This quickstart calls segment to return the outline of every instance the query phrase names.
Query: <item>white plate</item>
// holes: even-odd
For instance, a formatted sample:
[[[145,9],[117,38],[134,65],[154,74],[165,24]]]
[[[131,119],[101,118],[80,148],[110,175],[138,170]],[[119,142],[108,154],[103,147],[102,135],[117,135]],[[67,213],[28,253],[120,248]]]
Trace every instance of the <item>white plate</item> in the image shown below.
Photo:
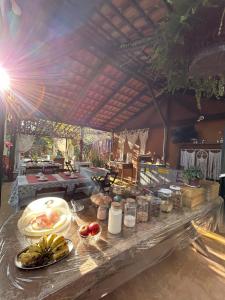
[[[69,250],[69,253],[57,260],[50,261],[47,263],[39,266],[31,267],[27,267],[23,266],[19,259],[20,254],[21,254],[27,250],[29,248],[27,247],[15,256],[14,262],[16,266],[17,267],[24,270],[31,270],[43,268],[54,264],[60,261],[69,255],[72,251],[74,247],[72,241],[68,239],[66,239]]]
[[[38,178],[38,181],[48,181],[48,178]]]

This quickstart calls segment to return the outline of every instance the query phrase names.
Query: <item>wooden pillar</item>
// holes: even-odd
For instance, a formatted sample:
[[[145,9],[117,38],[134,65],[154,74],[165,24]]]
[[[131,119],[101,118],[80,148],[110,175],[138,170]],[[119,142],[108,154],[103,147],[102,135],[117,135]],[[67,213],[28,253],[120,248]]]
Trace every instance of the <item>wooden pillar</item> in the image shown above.
[[[150,83],[148,82],[146,82],[146,85],[152,97],[153,103],[159,115],[162,122],[162,123],[164,130],[163,147],[163,159],[165,164],[166,164],[168,153],[168,131],[169,133],[168,126],[168,121],[164,116],[160,108],[160,106],[157,100],[153,89]]]
[[[167,119],[166,126],[164,128],[164,144],[163,148],[164,154],[164,162],[167,163],[168,161],[169,153],[168,148],[170,136],[171,124],[171,113],[172,99],[170,96],[167,101]]]
[[[110,160],[113,160],[114,158],[114,132],[112,132],[111,135],[111,149]]]
[[[4,173],[3,162],[3,158],[4,144],[4,140],[5,122],[5,117],[6,113],[5,109],[5,105],[2,97],[0,95],[0,206],[1,208],[2,190],[2,186]]]
[[[79,160],[82,161],[83,161],[83,136],[84,134],[83,127],[80,127],[80,155]]]

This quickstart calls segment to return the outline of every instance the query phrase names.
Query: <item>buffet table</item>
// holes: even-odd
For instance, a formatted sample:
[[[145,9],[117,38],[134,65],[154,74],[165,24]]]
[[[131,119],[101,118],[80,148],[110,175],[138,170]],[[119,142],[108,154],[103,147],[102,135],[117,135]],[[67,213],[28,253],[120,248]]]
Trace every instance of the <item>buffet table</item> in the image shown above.
[[[184,247],[194,240],[198,237],[193,225],[203,225],[204,228],[214,230],[220,221],[223,200],[219,198],[212,202],[207,202],[194,210],[186,209],[179,213],[161,214],[159,218],[154,218],[149,222],[139,224],[133,229],[123,227],[122,233],[118,236],[112,235],[107,232],[107,224],[101,221],[102,233],[99,241],[93,246],[84,245],[79,239],[77,231],[78,225],[80,225],[96,219],[96,208],[90,205],[87,206],[86,210],[76,215],[69,231],[65,236],[73,241],[75,249],[67,258],[50,267],[31,271],[23,271],[16,268],[14,264],[14,258],[16,254],[28,244],[30,240],[21,235],[17,228],[17,222],[21,213],[10,216],[0,229],[0,299],[28,299],[32,300],[41,299],[99,299],[126,281],[137,275],[139,273],[162,260],[178,247]]]
[[[9,204],[14,207],[18,208],[30,202],[35,199],[35,195],[36,191],[44,188],[55,187],[67,187],[67,191],[70,192],[74,190],[75,184],[86,182],[91,180],[76,172],[77,178],[73,179],[63,173],[57,174],[52,174],[46,175],[49,181],[38,181],[38,178],[34,175],[22,175],[18,176],[12,187],[11,195],[9,200]]]

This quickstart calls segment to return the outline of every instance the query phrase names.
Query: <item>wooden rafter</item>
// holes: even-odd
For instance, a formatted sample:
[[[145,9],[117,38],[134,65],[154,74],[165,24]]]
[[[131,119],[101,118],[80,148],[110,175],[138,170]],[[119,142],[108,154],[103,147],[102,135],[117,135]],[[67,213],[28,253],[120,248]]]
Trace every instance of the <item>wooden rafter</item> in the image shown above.
[[[124,107],[114,114],[109,118],[115,118],[120,115],[124,112],[128,110],[130,106],[134,104],[137,101],[143,96],[146,95],[147,91],[147,89],[144,89],[131,99],[131,101],[124,106]],[[106,122],[101,125],[104,126],[109,122],[107,120]]]
[[[106,105],[119,91],[127,82],[129,79],[129,78],[127,75],[124,80],[122,80],[115,91],[109,95],[103,103],[99,103],[99,104],[94,111],[90,114],[88,118],[85,119],[85,122],[89,123],[90,121],[100,109]]]
[[[151,18],[147,15],[146,15],[144,11],[141,7],[139,3],[139,1],[135,0],[131,0],[132,4],[137,8],[142,17],[144,17],[144,18],[148,25],[154,28],[155,29],[156,27],[154,23]]]
[[[119,17],[121,17],[123,21],[127,23],[128,27],[129,26],[137,33],[141,36],[144,36],[142,32],[133,25],[121,12],[118,8],[111,3],[108,3],[109,6],[114,10],[117,15],[119,15]]]
[[[147,109],[154,106],[153,101],[152,101],[148,103],[137,112],[132,115],[132,117],[133,119],[137,117],[143,113]],[[130,123],[130,118],[129,120],[125,120],[125,121],[115,128],[115,131],[118,131],[122,129],[120,128],[124,128],[129,121]],[[159,92],[156,96],[156,98],[159,98],[162,94],[162,92]],[[158,101],[160,105],[161,101],[161,97]],[[146,127],[147,125],[145,124],[144,126]],[[150,119],[151,115],[149,118]]]

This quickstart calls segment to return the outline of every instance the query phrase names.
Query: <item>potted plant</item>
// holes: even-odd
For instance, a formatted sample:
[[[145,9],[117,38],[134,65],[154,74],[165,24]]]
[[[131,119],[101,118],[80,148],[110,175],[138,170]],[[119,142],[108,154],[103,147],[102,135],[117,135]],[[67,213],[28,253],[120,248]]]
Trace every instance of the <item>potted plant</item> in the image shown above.
[[[187,169],[183,172],[184,176],[187,180],[189,185],[191,186],[198,187],[200,186],[200,179],[203,179],[203,174],[201,170],[199,168],[195,167],[191,167]]]

